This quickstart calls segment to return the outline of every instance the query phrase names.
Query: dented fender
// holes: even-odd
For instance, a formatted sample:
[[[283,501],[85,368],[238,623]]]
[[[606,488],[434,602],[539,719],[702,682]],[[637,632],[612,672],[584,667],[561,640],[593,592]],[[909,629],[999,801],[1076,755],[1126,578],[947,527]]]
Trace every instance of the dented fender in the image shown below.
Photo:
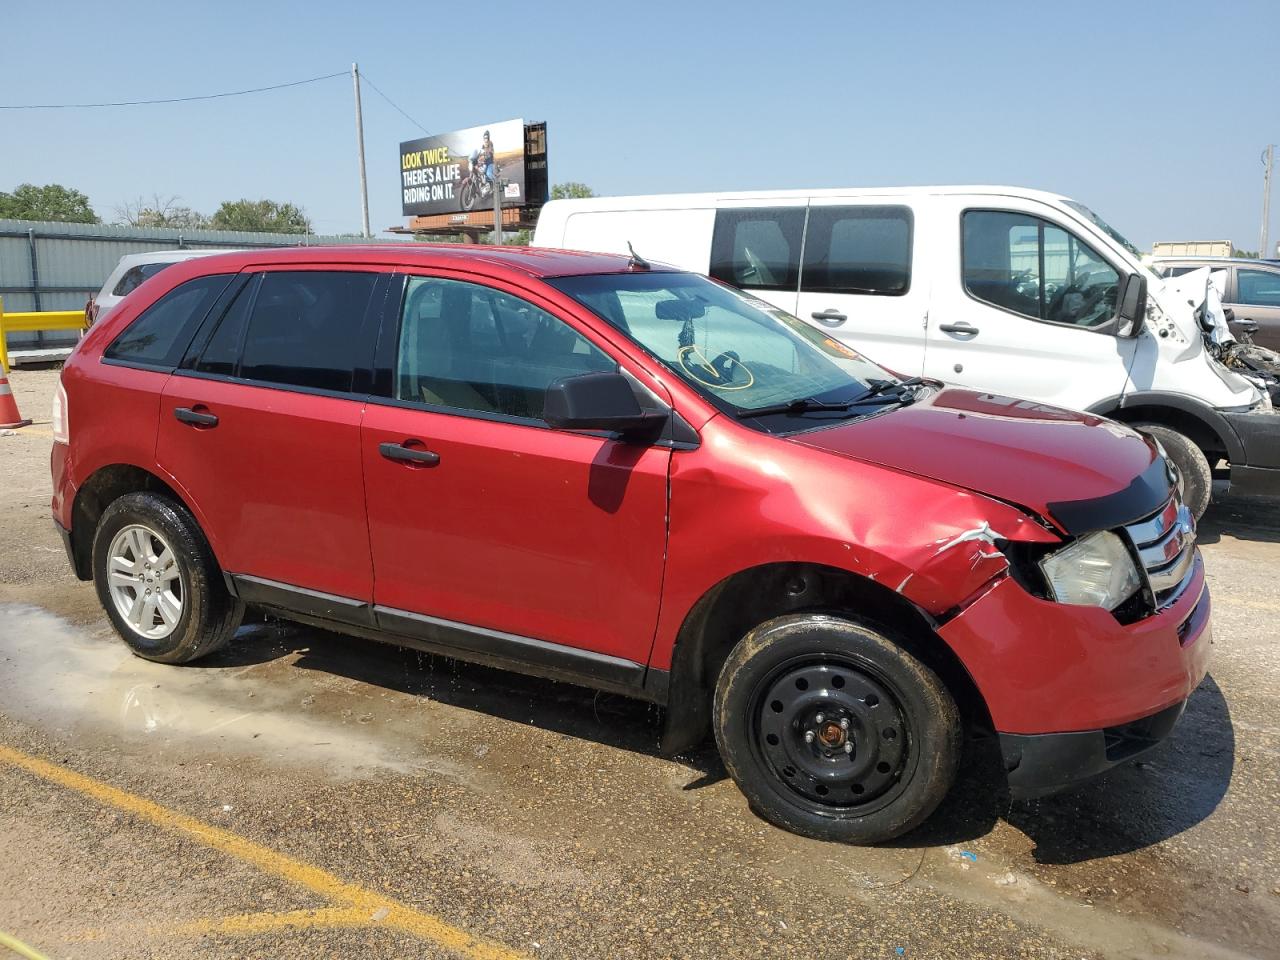
[[[1060,539],[1023,510],[976,492],[878,464],[858,463],[780,438],[742,443],[739,428],[715,418],[703,428],[701,447],[672,455],[668,548],[661,609],[649,665],[669,670],[679,629],[700,599],[729,577],[749,569],[777,563],[802,563],[828,566],[856,574],[899,594],[935,618],[964,605],[1007,571],[1008,561],[996,546],[998,541],[1053,543]]]

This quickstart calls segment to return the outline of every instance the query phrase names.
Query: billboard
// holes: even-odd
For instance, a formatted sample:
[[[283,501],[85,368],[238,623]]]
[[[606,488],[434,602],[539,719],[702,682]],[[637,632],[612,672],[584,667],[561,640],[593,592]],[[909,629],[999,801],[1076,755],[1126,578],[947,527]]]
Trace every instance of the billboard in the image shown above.
[[[492,184],[495,177],[502,181],[502,206],[524,206],[528,201],[526,189],[526,134],[523,119],[514,119],[400,143],[400,162],[402,209],[404,216],[422,216],[493,208]]]

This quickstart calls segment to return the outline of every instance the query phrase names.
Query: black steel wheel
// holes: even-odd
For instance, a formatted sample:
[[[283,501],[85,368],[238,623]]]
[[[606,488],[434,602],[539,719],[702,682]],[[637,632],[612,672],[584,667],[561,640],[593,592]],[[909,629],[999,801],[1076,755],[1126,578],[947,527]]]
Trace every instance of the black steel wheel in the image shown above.
[[[953,782],[960,754],[961,728],[954,701],[937,675],[901,645],[864,623],[822,614],[800,614],[773,619],[750,632],[731,652],[720,675],[714,713],[717,741],[729,771],[756,811],[769,821],[805,836],[869,844],[895,837],[919,824],[935,809]]]

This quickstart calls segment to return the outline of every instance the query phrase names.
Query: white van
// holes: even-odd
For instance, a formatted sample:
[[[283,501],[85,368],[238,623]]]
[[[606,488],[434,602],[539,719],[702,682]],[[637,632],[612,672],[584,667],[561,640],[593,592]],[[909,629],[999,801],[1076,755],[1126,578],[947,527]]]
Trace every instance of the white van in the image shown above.
[[[1143,265],[1135,247],[1083,205],[1059,195],[1019,188],[983,186],[828,190],[646,196],[552,201],[542,208],[534,239],[535,246],[627,253],[629,243],[641,257],[704,273],[739,287],[810,322],[904,376],[917,375],[1112,417],[1142,428],[1160,440],[1181,472],[1185,499],[1198,516],[1207,506],[1212,488],[1211,465],[1227,460],[1233,493],[1280,494],[1280,416],[1273,411],[1269,391],[1280,388],[1216,361],[1225,325],[1206,270],[1162,280]]]

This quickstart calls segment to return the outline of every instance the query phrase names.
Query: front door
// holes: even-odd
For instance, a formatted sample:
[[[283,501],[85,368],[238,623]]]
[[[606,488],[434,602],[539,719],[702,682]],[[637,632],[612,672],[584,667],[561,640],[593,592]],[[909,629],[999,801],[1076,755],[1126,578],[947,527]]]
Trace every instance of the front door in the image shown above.
[[[1069,229],[1035,214],[1013,209],[966,209],[958,198],[950,215],[961,243],[939,247],[940,261],[930,307],[925,372],[935,378],[989,392],[1081,409],[1102,399],[1121,395],[1134,356],[1136,339],[1115,336],[1117,293],[1122,273]]]
[[[380,622],[402,632],[423,625],[462,629],[479,643],[489,642],[476,628],[595,652],[639,663],[647,662],[656,624],[665,552],[669,449],[625,443],[599,436],[550,429],[541,418],[545,388],[560,377],[619,366],[601,347],[564,320],[512,290],[438,277],[410,276],[404,287],[401,307],[382,340],[393,348],[378,364],[390,373],[384,399],[372,399],[364,417],[361,440],[375,576],[374,595]]]
[[[815,197],[811,201],[806,228],[797,315],[882,365],[904,376],[920,375],[924,367],[926,314],[929,308],[928,270],[913,270],[914,247],[927,230],[916,230],[912,208],[880,199],[863,202],[847,198]]]
[[[353,369],[372,360],[372,317],[366,316],[378,275],[370,271],[330,269],[269,271],[247,282],[208,335],[188,367],[168,379],[161,400],[157,460],[197,512],[224,571],[366,602],[373,591],[358,430],[364,401],[352,394]]]

